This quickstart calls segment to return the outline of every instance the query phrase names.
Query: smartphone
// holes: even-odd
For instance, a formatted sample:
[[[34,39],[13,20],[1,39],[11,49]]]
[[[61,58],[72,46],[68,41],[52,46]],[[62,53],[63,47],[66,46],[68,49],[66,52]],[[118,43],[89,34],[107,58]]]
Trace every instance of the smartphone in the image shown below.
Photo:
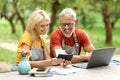
[[[57,58],[61,58],[66,60],[71,61],[72,57],[73,57],[73,55],[67,54],[59,54]]]
[[[43,67],[41,67],[36,70],[38,71],[45,71],[47,69]]]

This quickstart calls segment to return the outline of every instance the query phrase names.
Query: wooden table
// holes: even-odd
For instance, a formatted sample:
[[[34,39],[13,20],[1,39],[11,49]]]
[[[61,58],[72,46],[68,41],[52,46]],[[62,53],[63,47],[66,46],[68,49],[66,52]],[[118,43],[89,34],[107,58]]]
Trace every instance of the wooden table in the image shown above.
[[[75,74],[71,74],[66,76],[64,75],[54,75],[51,77],[32,77],[28,75],[18,75],[20,74],[16,71],[14,72],[0,73],[0,80],[120,80],[120,65],[116,65],[110,64],[112,65],[100,67],[89,69],[83,69],[79,68],[80,70],[80,72]]]

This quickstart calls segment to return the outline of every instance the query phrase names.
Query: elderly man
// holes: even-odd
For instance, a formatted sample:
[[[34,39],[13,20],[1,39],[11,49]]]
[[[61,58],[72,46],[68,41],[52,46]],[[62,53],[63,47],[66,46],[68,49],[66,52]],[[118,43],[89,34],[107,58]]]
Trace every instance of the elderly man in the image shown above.
[[[51,33],[50,42],[50,56],[52,57],[56,57],[57,55],[57,50],[64,50],[63,52],[65,51],[66,54],[73,54],[73,57],[71,61],[73,63],[78,63],[84,61],[88,61],[90,57],[92,52],[94,49],[94,47],[91,42],[86,32],[83,30],[76,27],[77,25],[78,19],[77,21],[76,14],[71,8],[65,8],[59,15],[59,21],[60,25],[58,29],[57,29]],[[85,53],[84,55],[80,55],[81,51],[82,47],[83,48]]]

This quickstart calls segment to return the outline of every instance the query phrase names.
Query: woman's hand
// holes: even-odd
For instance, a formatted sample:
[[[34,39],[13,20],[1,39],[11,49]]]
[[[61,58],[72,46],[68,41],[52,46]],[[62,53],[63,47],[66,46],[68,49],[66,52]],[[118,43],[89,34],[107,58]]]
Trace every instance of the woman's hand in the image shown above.
[[[64,60],[61,58],[52,58],[51,61],[51,65],[59,65],[57,64],[63,63]]]
[[[31,56],[31,51],[23,48],[24,49],[20,48],[17,48],[17,53],[20,53],[22,57],[23,56]]]
[[[59,65],[59,64],[64,67],[65,67],[70,64],[71,64],[71,61],[65,60],[61,58],[52,58],[51,60],[51,64],[54,65]]]

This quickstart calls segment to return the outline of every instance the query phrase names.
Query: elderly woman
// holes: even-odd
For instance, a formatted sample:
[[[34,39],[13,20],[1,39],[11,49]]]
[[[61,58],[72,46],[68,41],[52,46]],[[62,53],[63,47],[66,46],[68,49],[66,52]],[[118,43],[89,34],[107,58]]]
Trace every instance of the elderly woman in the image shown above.
[[[45,11],[41,10],[37,10],[33,12],[29,18],[28,23],[26,27],[26,29],[22,36],[21,37],[18,44],[18,48],[20,48],[24,51],[29,51],[27,52],[31,51],[32,52],[32,56],[28,58],[30,64],[32,68],[35,67],[42,67],[46,66],[57,65],[63,62],[63,60],[61,59],[54,58],[50,58],[46,45],[46,43],[44,37],[41,35],[45,35],[47,31],[49,28],[50,19],[48,15]],[[18,52],[16,56],[16,61],[15,61],[16,63],[12,66],[11,70],[17,70],[17,66],[21,59],[21,54]]]

